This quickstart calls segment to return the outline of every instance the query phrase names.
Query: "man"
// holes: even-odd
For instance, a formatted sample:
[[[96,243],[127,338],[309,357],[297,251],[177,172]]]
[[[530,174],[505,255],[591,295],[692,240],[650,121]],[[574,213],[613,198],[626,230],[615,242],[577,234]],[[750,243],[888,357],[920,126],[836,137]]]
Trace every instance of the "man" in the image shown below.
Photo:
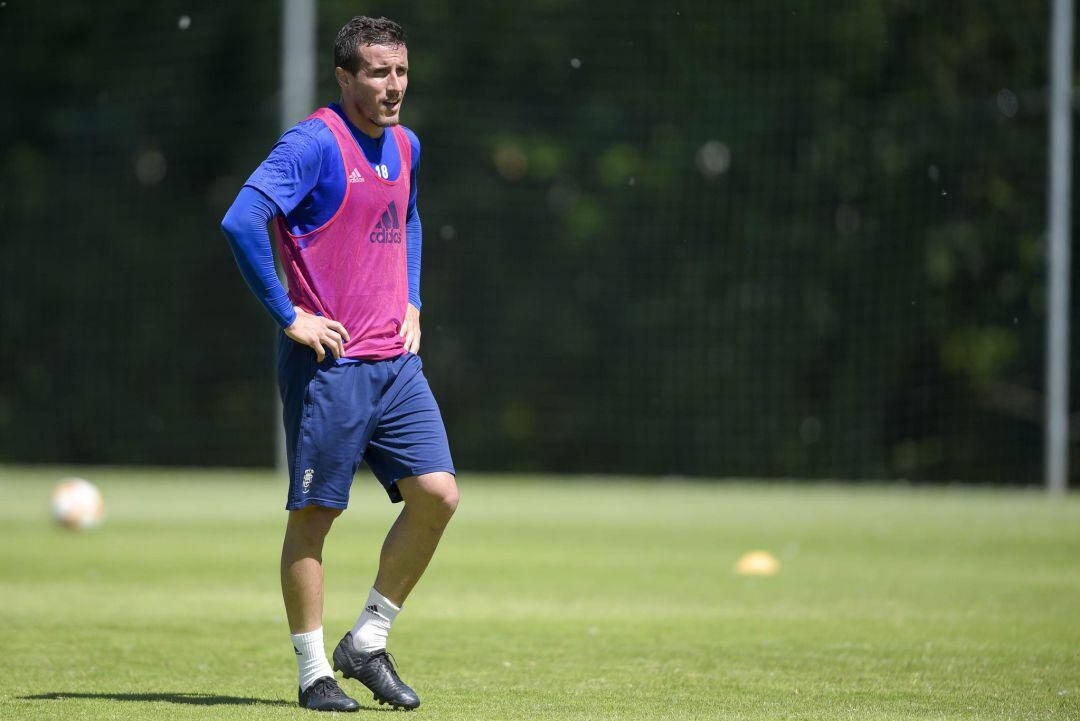
[[[333,651],[334,669],[363,683],[379,702],[406,709],[419,707],[419,697],[398,676],[385,648],[391,624],[430,560],[460,497],[440,412],[422,372],[419,351],[421,225],[416,207],[416,173],[420,151],[418,138],[398,122],[408,78],[408,54],[402,27],[384,18],[355,17],[338,32],[334,49],[335,76],[341,91],[341,102],[321,109],[285,133],[240,192],[222,224],[244,278],[283,330],[277,362],[290,469],[289,514],[281,558],[281,585],[299,671],[299,704],[313,710],[357,711],[360,706],[339,688],[324,651],[322,621],[323,579],[322,544],[335,518],[347,507],[350,484],[360,462],[365,460],[393,502],[404,501],[404,508],[386,536],[374,584],[356,622]],[[271,218],[289,292],[277,280],[267,227]]]

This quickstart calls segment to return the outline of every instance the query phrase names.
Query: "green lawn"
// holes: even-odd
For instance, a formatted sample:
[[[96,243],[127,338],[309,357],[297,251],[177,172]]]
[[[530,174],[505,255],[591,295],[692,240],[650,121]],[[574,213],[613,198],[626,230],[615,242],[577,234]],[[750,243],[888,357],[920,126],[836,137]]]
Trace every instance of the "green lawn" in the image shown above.
[[[397,621],[390,643],[404,677],[422,696],[421,717],[446,719],[1080,719],[1080,498],[1055,503],[1036,492],[801,485],[464,476],[462,505],[431,567]],[[48,517],[48,491],[64,470],[3,467],[0,486],[0,719],[200,719],[313,718],[295,706],[295,667],[277,585],[277,557],[284,517],[284,486],[273,474],[252,472],[81,469],[104,492],[109,517],[102,529],[80,533],[54,528]],[[373,480],[362,476],[327,545],[326,637],[331,649],[358,613],[374,575],[378,546],[395,512]],[[761,548],[776,553],[783,568],[772,578],[739,578],[731,568],[743,551]],[[348,680],[365,713],[381,709]]]

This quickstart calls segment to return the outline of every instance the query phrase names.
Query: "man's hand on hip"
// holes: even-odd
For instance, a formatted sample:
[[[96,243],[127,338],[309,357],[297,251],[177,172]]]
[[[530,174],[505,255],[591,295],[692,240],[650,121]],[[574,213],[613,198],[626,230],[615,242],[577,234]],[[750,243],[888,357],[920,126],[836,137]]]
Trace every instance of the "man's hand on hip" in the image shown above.
[[[344,354],[344,343],[350,339],[348,332],[341,323],[324,317],[311,314],[295,306],[296,318],[292,324],[284,329],[285,334],[294,341],[311,348],[316,352],[318,362],[322,362],[326,355],[324,347],[328,348],[335,358],[341,358]]]
[[[402,323],[399,335],[404,337],[404,346],[406,351],[415,354],[419,352],[421,334],[419,317],[420,311],[414,305],[408,304],[405,315]]]

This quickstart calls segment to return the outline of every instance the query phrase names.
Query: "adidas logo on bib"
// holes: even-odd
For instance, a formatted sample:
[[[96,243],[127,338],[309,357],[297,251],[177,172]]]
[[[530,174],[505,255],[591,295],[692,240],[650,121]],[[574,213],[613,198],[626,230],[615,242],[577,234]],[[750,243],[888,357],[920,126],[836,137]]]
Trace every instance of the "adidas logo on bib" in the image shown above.
[[[389,243],[400,244],[402,241],[402,234],[398,217],[398,212],[395,204],[392,200],[383,212],[373,231],[369,237],[369,241],[373,243]]]
[[[354,168],[351,172],[348,178],[348,183],[363,183],[364,179],[363,177],[357,168]]]

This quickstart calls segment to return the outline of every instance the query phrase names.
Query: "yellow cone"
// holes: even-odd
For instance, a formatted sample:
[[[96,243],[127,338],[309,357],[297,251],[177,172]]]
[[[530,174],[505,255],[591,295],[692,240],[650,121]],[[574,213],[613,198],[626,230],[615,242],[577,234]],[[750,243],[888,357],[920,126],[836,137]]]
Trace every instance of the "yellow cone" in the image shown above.
[[[749,576],[770,576],[776,574],[780,565],[776,557],[766,551],[756,550],[745,553],[739,560],[735,567],[735,571],[738,575]]]

